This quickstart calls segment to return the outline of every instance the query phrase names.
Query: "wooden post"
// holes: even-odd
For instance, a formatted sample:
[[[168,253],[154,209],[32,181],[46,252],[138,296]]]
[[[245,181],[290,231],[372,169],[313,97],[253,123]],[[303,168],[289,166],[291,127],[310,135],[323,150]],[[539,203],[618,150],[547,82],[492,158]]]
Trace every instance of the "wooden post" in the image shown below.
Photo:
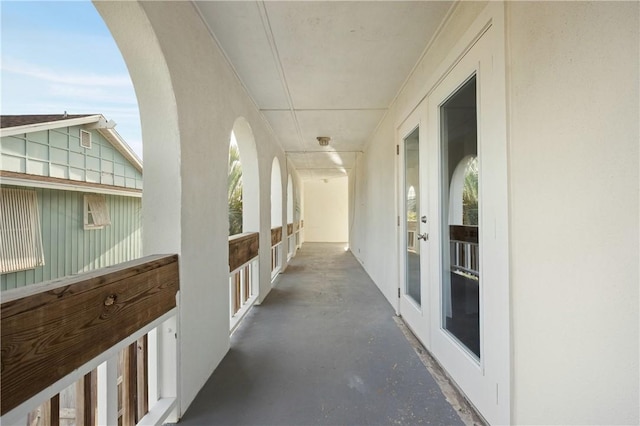
[[[94,370],[84,376],[84,426],[96,426],[97,422],[96,411],[97,413],[97,370]]]
[[[122,375],[123,379],[122,386],[122,405],[123,409],[122,422],[122,426],[132,426],[136,424],[137,377],[136,367],[137,359],[137,343],[135,342],[123,350],[124,352],[124,359]]]
[[[148,411],[148,343],[147,334],[137,340],[137,409],[136,422],[137,424]]]
[[[49,406],[49,426],[59,426],[60,422],[60,395],[58,394],[50,399]]]
[[[234,289],[235,293],[234,302],[234,314],[238,312],[240,308],[241,304],[241,275],[239,270],[235,275],[234,284],[235,284]]]
[[[246,302],[249,298],[251,294],[250,293],[251,285],[250,287],[251,281],[251,272],[250,274],[251,265],[247,265],[244,269],[244,283],[243,281],[244,289],[244,298],[243,302]]]

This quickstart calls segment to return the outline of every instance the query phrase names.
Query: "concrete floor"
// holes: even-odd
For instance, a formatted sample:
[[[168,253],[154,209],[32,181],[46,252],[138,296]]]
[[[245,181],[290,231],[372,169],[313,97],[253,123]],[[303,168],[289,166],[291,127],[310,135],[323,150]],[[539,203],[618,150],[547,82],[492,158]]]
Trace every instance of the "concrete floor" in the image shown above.
[[[455,425],[463,423],[394,321],[394,311],[350,252],[344,252],[344,244],[305,243],[262,305],[254,307],[232,336],[231,349],[196,398],[181,421],[180,425],[407,425],[430,424]]]

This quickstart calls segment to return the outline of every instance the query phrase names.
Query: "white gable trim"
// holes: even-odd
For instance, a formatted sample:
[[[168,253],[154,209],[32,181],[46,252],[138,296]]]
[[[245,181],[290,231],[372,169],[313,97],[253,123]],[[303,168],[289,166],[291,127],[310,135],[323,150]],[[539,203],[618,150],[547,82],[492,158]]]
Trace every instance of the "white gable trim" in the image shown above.
[[[122,138],[117,131],[114,130],[115,123],[111,121],[107,122],[106,118],[101,114],[84,117],[59,120],[48,122],[11,127],[0,129],[0,137],[10,136],[54,129],[62,127],[67,127],[94,124],[86,127],[88,130],[95,129],[112,144],[114,148],[124,156],[138,171],[142,173],[142,161],[126,142]]]
[[[73,118],[53,121],[49,122],[37,123],[0,129],[0,137],[12,136],[20,134],[30,133],[64,127],[68,127],[99,122],[101,118],[105,119],[101,114],[77,118]]]
[[[138,198],[142,198],[142,191],[138,189],[128,188],[122,188],[99,184],[89,184],[85,182],[67,180],[68,183],[56,181],[33,179],[24,179],[17,177],[1,176],[0,181],[2,185],[10,185],[24,187],[49,189],[103,194],[124,196]]]
[[[141,173],[143,172],[142,167],[142,162],[140,159],[127,143],[125,142],[116,130],[112,128],[107,127],[105,128],[99,128],[97,129],[100,134],[111,143],[114,147],[119,152]]]

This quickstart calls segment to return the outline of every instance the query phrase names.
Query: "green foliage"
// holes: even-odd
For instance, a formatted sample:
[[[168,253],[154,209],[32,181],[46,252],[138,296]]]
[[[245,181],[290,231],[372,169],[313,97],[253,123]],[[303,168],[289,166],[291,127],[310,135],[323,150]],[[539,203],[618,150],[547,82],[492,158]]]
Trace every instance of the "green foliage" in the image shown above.
[[[478,226],[478,160],[476,156],[469,163],[465,171],[465,178],[463,192],[463,225]]]
[[[241,165],[239,151],[237,145],[231,144],[229,151],[228,180],[228,204],[229,226],[229,235],[234,235],[242,232],[242,224],[243,220],[242,216],[243,202],[242,165]]]

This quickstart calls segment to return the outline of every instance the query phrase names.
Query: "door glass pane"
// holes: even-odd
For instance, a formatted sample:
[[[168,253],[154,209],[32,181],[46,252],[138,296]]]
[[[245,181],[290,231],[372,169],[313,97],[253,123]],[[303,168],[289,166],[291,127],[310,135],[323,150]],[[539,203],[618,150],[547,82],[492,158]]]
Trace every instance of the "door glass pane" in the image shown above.
[[[407,256],[406,257],[406,273],[405,294],[409,295],[419,306],[421,302],[420,275],[420,247],[418,235],[420,229],[419,224],[419,193],[419,130],[417,127],[405,140],[404,147],[405,145],[405,199],[406,241]]]
[[[441,169],[443,173],[441,190],[443,235],[442,258],[442,327],[447,330],[479,359],[480,357],[480,316],[479,291],[480,275],[479,266],[478,175],[479,167],[478,163],[476,81],[475,75],[450,97],[441,107]]]

